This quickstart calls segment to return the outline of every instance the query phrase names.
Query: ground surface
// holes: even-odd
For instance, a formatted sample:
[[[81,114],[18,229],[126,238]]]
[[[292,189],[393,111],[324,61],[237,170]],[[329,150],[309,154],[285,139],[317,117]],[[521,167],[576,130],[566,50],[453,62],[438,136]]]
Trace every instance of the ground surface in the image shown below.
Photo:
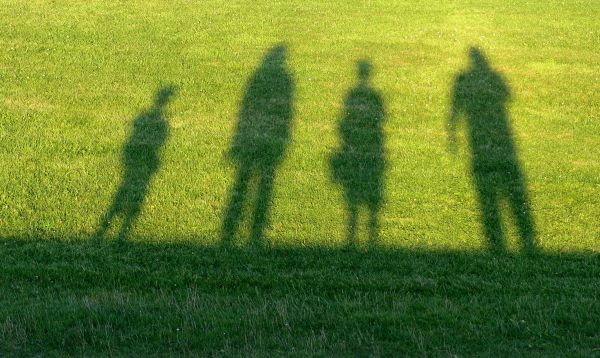
[[[531,3],[526,1],[444,2],[383,1],[345,2],[130,2],[123,4],[100,2],[0,1],[0,355],[71,354],[79,355],[182,354],[356,354],[469,355],[473,354],[600,355],[600,224],[600,7],[593,1]]]

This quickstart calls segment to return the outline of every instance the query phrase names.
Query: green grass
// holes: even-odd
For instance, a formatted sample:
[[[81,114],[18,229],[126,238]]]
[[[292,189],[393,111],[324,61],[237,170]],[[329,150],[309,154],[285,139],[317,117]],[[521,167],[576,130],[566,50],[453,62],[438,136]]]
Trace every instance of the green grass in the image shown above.
[[[2,298],[2,353],[32,356],[41,352],[47,355],[178,355],[197,354],[236,355],[536,355],[597,355],[600,348],[598,331],[600,258],[587,255],[550,255],[542,257],[495,257],[483,254],[410,250],[345,251],[321,248],[260,250],[218,249],[191,244],[136,243],[98,245],[79,241],[24,240],[18,239],[1,242],[3,253],[1,290],[10,293],[10,298]]]
[[[122,3],[0,0],[0,355],[165,355],[169,354],[262,355],[388,355],[399,352],[414,355],[598,355],[600,347],[600,243],[600,11],[595,1],[441,1],[288,2],[144,1]],[[476,118],[496,118],[494,133],[503,133],[490,174],[477,155],[488,143],[468,136],[487,131]],[[503,234],[477,200],[481,182],[501,192],[481,194],[488,202],[526,194],[513,211],[508,200],[500,200]],[[114,205],[133,217],[131,229],[119,237],[119,218],[100,235],[102,220]],[[477,48],[489,64],[487,71],[471,71],[469,48]],[[347,208],[355,200],[360,208],[356,238],[347,227]],[[367,85],[361,85],[356,74],[359,60],[373,67]],[[369,233],[368,208],[376,208],[376,241]],[[278,126],[255,120],[263,114],[280,121]],[[380,126],[366,129],[368,118],[381,116]],[[264,217],[252,221],[253,205],[264,209]],[[500,162],[512,164],[510,175],[493,166]],[[535,252],[524,252],[522,245],[535,240]],[[357,144],[367,156],[351,154]],[[279,44],[284,47],[283,58],[276,57]],[[452,123],[453,107],[460,116]],[[247,181],[241,168],[250,168]]]

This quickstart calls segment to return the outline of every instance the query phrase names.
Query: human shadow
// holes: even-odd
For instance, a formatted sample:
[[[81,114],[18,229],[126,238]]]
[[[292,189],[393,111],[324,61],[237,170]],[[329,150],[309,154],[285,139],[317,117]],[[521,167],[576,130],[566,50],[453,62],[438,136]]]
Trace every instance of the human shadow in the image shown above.
[[[492,252],[501,253],[506,251],[500,205],[503,201],[507,202],[516,220],[523,249],[527,253],[533,253],[536,247],[535,240],[535,228],[525,180],[519,161],[515,146],[507,112],[506,104],[510,99],[510,89],[503,77],[490,66],[485,56],[479,48],[470,48],[470,68],[456,76],[452,98],[452,107],[448,123],[449,150],[455,154],[457,148],[456,135],[458,122],[463,115],[466,119],[472,164],[471,168],[475,188],[477,192],[481,213],[481,219],[485,234]]]
[[[160,151],[168,137],[169,129],[165,112],[169,102],[175,94],[175,87],[168,86],[159,89],[156,93],[152,107],[137,116],[133,122],[132,132],[122,151],[123,176],[119,188],[114,196],[112,204],[103,216],[101,223],[93,236],[96,240],[103,238],[115,218],[121,216],[123,220],[118,236],[118,240],[125,240],[128,234],[140,213],[144,199],[148,192],[152,177],[160,169]]]
[[[252,199],[249,192],[256,190],[253,206],[250,240],[251,245],[261,245],[264,238],[264,232],[268,224],[276,171],[284,156],[290,137],[293,112],[292,104],[294,88],[294,81],[286,63],[286,45],[277,45],[268,51],[259,67],[248,81],[238,117],[237,128],[230,147],[229,157],[237,167],[235,182],[230,190],[228,203],[225,210],[221,233],[222,243],[227,245],[233,241],[243,216],[243,210],[245,203]]]
[[[378,239],[379,223],[379,216],[384,194],[384,173],[386,166],[385,141],[383,130],[383,123],[385,119],[385,111],[382,97],[370,84],[372,66],[370,62],[363,60],[358,62],[358,84],[347,93],[344,104],[343,115],[339,124],[339,134],[341,138],[341,145],[337,152],[332,155],[330,163],[333,181],[342,186],[347,207],[347,239],[350,246],[357,244],[357,224],[360,207],[368,208],[369,222],[368,220],[369,239],[372,244],[376,243]]]

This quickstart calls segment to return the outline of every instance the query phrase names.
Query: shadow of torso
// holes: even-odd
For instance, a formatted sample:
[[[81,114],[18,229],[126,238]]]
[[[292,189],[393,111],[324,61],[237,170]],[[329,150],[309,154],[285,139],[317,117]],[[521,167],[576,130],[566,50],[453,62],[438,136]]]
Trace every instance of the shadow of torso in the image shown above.
[[[342,144],[340,151],[334,155],[332,162],[334,179],[342,185],[347,200],[354,205],[364,204],[370,207],[379,207],[383,196],[383,176],[385,169],[385,158],[382,125],[384,114],[383,103],[379,94],[373,89],[366,85],[360,85],[349,93],[345,100],[344,115],[340,124],[340,133]]]

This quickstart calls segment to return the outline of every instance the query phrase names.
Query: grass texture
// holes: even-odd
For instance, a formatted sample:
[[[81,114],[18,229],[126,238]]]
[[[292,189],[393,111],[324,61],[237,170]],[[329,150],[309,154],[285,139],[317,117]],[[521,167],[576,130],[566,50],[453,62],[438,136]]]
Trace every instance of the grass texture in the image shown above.
[[[292,1],[173,1],[85,2],[0,0],[0,355],[348,355],[597,355],[600,348],[600,255],[600,8],[595,1]]]

